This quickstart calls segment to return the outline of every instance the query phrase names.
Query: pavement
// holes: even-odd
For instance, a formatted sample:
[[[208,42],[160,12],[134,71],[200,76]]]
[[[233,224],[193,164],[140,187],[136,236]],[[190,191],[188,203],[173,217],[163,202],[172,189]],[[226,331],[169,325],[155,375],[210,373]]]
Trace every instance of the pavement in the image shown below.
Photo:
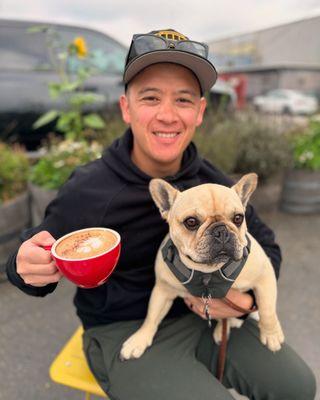
[[[72,302],[74,287],[64,280],[54,293],[44,298],[34,298],[24,294],[7,282],[0,283],[0,400],[61,400],[65,398],[76,400],[84,398],[80,392],[51,382],[48,374],[49,366],[60,349],[79,324]],[[275,211],[261,214],[263,220],[275,230],[278,241],[282,247],[284,259],[279,282],[279,293],[278,304],[279,316],[283,326],[287,341],[309,365],[316,374],[318,389],[320,385],[320,298],[319,294],[320,284],[320,248],[319,244],[320,230],[320,215],[294,216]],[[320,400],[319,389],[315,400]]]

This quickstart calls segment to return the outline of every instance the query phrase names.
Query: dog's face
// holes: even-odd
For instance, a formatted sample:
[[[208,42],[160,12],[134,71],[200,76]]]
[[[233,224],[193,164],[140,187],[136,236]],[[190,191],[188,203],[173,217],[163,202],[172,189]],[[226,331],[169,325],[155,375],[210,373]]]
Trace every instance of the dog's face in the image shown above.
[[[247,174],[240,179],[238,183],[231,188],[215,184],[205,184],[180,192],[162,179],[153,179],[150,183],[150,192],[163,217],[168,222],[170,236],[178,250],[181,257],[192,268],[203,270],[203,266],[213,271],[229,260],[240,260],[243,255],[243,249],[247,245],[246,234],[245,208],[250,196],[257,186],[257,174]]]

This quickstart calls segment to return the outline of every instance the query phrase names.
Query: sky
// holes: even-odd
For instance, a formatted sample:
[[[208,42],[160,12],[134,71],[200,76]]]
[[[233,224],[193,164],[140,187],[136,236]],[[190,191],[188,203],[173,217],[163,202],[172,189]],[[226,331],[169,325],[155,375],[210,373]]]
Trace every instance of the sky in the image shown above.
[[[320,4],[319,0],[202,0],[165,0],[159,1],[145,0],[0,0],[0,18],[25,19],[36,21],[65,23],[84,26],[97,29],[110,35],[125,45],[129,45],[133,33],[144,33],[156,29],[174,28],[194,40],[201,41],[209,41],[237,34],[250,32],[313,16],[320,15]]]

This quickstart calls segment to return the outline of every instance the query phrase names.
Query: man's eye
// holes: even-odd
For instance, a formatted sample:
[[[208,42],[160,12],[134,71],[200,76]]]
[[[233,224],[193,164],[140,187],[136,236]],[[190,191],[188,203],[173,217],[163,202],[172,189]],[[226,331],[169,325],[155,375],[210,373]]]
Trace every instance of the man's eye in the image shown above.
[[[200,223],[198,219],[194,217],[188,217],[190,218],[186,218],[183,223],[184,223],[185,227],[189,230],[195,230],[199,227]]]
[[[237,214],[233,217],[233,221],[236,226],[239,227],[242,225],[244,219],[244,215],[242,214]]]
[[[149,102],[154,102],[158,100],[155,96],[146,96],[148,97],[144,97],[142,100]]]
[[[190,99],[186,98],[180,98],[179,97],[178,102],[183,103],[192,103]]]

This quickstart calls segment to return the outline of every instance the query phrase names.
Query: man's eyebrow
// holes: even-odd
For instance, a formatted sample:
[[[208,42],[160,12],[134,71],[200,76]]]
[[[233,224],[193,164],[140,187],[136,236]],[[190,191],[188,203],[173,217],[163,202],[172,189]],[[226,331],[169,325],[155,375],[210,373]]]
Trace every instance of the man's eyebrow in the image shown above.
[[[198,94],[194,91],[190,89],[182,89],[180,90],[179,90],[175,93],[180,94],[188,94],[194,97],[198,96],[196,95]]]
[[[151,87],[145,87],[147,88],[142,88],[142,89],[138,91],[139,96],[140,95],[150,91],[156,92],[160,93],[158,92],[161,92],[161,90],[157,88]]]
[[[161,93],[161,91],[159,88],[153,87],[147,87],[143,88],[138,91],[138,95],[141,95],[146,93],[147,92],[154,92]],[[194,91],[190,89],[180,89],[182,90],[178,90],[174,93],[179,94],[187,94],[192,96],[193,97],[197,97],[197,93]]]

